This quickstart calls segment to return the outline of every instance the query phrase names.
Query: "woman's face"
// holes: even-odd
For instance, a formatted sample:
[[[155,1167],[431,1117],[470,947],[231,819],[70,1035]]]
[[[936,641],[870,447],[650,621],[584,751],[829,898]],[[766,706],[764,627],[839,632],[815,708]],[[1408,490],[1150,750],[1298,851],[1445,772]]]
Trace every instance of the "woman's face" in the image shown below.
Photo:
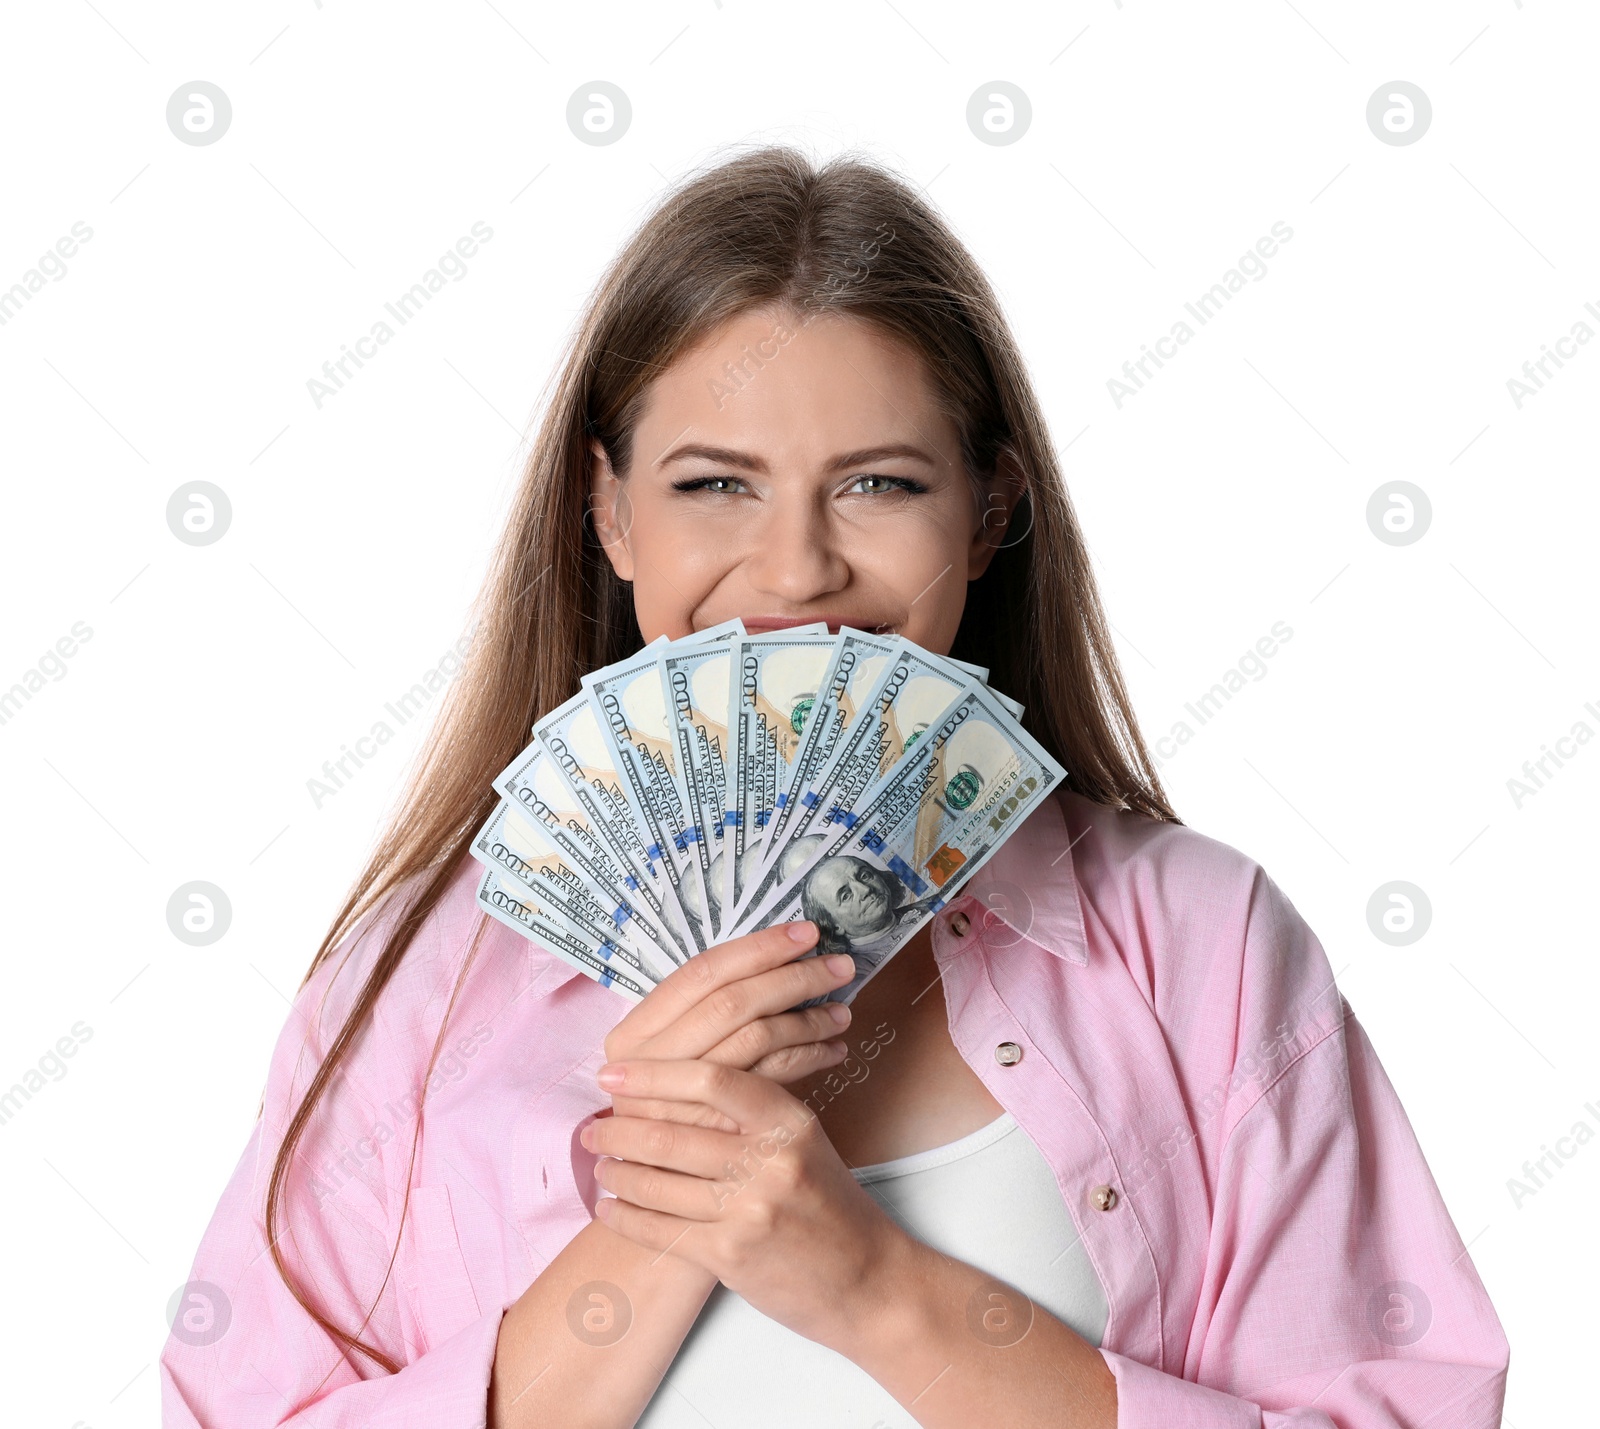
[[[1007,452],[986,489],[976,487],[962,464],[957,427],[938,409],[920,358],[860,320],[824,315],[804,324],[793,310],[744,312],[672,364],[651,386],[635,433],[631,470],[619,479],[597,441],[592,444],[591,504],[597,532],[620,578],[633,583],[636,614],[644,640],[680,637],[739,615],[752,633],[815,621],[899,634],[936,653],[949,653],[960,621],[968,582],[979,577],[1000,545],[1021,487]]]

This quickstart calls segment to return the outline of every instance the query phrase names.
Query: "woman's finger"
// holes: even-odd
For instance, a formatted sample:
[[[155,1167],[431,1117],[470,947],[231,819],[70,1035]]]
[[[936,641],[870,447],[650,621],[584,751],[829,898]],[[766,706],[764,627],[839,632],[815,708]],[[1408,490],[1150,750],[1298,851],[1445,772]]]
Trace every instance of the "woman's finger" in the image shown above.
[[[789,1085],[842,1062],[849,1056],[848,1044],[842,1040],[804,1042],[779,1048],[762,1056],[751,1064],[725,1060],[725,1064],[740,1067],[780,1085]],[[734,1131],[738,1128],[732,1119],[713,1109],[700,1104],[660,1098],[628,1097],[614,1094],[612,1104],[615,1115],[647,1117],[723,1131]]]
[[[730,983],[777,967],[798,957],[816,942],[816,926],[808,921],[782,924],[708,948],[676,968],[617,1024],[617,1031],[626,1028],[626,1036],[636,1043],[656,1036],[710,995]]]
[[[722,1197],[736,1193],[736,1183],[731,1179],[716,1182],[674,1171],[666,1171],[651,1165],[608,1159],[600,1162],[596,1169],[596,1180],[604,1190],[636,1206],[674,1216],[686,1221],[707,1222],[718,1218]]]
[[[614,1094],[701,1103],[733,1119],[745,1133],[774,1131],[792,1121],[797,1108],[807,1121],[813,1118],[789,1093],[753,1073],[698,1059],[659,1060],[652,1057],[606,1063],[596,1073],[602,1088]]]
[[[616,1116],[598,1119],[583,1130],[582,1142],[593,1153],[709,1181],[735,1177],[746,1149],[746,1138],[737,1134],[631,1116]],[[627,1196],[638,1204],[669,1210],[674,1208],[631,1195]]]
[[[686,1221],[677,1217],[640,1207],[628,1201],[606,1195],[596,1202],[596,1217],[618,1233],[647,1249],[667,1253],[682,1253],[688,1248],[684,1245],[685,1232],[693,1230],[698,1223]]]
[[[613,1116],[649,1118],[690,1126],[704,1127],[713,1130],[728,1132],[736,1131],[737,1127],[731,1118],[703,1104],[655,1098],[641,1098],[614,1096],[612,1100]]]
[[[830,1001],[810,1008],[762,1017],[743,1025],[702,1055],[708,1060],[751,1070],[771,1053],[808,1044],[814,1045],[839,1036],[852,1020],[851,1009],[844,1004]]]
[[[798,1005],[844,986],[855,976],[855,963],[848,955],[803,956],[757,974],[717,986],[649,1042],[649,1056],[672,1060],[700,1055],[758,1020],[795,1011]],[[757,936],[765,937],[773,930],[765,930]]]
[[[790,1085],[825,1069],[842,1063],[849,1055],[848,1045],[842,1041],[828,1041],[783,1048],[765,1056],[748,1069],[780,1085]],[[670,1105],[658,1101],[655,1105]]]

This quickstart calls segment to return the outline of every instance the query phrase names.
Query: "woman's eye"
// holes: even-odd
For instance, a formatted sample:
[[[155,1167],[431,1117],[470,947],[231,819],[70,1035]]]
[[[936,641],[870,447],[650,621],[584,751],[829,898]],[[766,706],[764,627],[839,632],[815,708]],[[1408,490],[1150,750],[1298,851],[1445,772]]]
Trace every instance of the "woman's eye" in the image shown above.
[[[857,476],[845,490],[845,494],[881,495],[895,492],[920,493],[928,490],[924,484],[912,478],[871,474]],[[688,493],[703,491],[712,494],[741,494],[745,489],[744,479],[732,476],[718,475],[682,479],[672,484],[673,491]]]
[[[908,493],[924,492],[926,488],[922,483],[910,478],[889,476],[876,474],[867,474],[856,477],[847,491],[851,494],[864,494],[875,495],[898,491]]]
[[[702,490],[717,494],[732,494],[740,484],[740,479],[727,476],[710,476],[690,479],[673,483],[673,489],[682,492],[689,492]]]

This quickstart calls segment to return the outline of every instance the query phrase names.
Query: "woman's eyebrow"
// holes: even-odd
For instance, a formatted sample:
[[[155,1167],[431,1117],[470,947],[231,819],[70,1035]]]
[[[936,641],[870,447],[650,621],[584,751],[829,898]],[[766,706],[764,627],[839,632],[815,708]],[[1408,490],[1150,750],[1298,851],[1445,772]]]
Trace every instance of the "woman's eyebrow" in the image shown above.
[[[673,450],[656,464],[661,467],[683,460],[696,459],[762,474],[768,474],[767,464],[758,456],[729,448],[696,443],[688,443]],[[937,464],[935,458],[923,449],[908,443],[890,443],[861,449],[841,454],[826,464],[825,470],[835,472],[880,460],[896,457],[919,461],[929,466]]]

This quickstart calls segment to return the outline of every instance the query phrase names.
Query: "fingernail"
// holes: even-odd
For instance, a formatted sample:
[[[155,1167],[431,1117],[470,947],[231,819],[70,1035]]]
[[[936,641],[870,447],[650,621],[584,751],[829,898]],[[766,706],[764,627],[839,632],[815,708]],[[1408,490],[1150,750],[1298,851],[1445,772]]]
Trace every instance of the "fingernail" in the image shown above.
[[[830,970],[836,974],[848,972],[852,974],[856,971],[854,959],[849,954],[835,954],[827,956],[827,962]]]
[[[849,1007],[841,1003],[834,1002],[829,1004],[829,1015],[835,1023],[842,1025],[850,1021],[852,1014]]]
[[[597,1081],[600,1086],[608,1089],[620,1086],[624,1079],[624,1069],[620,1064],[608,1063],[600,1068],[597,1074]]]
[[[794,943],[804,945],[808,945],[816,939],[816,927],[813,921],[801,920],[787,924],[788,935]]]

